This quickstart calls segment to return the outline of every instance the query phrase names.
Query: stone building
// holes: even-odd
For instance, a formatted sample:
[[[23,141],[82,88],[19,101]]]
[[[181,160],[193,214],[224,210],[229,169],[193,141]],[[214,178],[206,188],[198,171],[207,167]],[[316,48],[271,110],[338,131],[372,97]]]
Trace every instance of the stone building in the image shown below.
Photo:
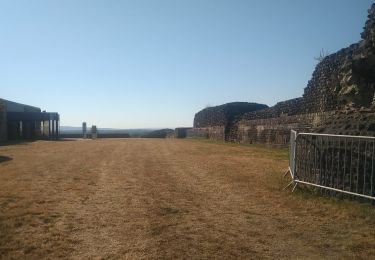
[[[4,99],[0,99],[0,141],[30,139],[47,139],[54,140],[58,139],[59,133],[59,113],[52,113],[42,112],[40,108],[9,101]]]

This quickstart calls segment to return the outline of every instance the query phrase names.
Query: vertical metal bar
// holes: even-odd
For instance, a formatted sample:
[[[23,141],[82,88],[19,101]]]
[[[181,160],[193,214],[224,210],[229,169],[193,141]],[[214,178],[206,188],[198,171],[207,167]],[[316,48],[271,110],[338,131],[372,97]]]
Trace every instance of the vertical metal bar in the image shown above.
[[[292,176],[294,180],[296,163],[295,161],[296,155],[296,132],[293,132],[293,147],[292,154],[293,152],[292,159],[292,167],[291,172],[292,170]]]
[[[358,152],[357,165],[357,172],[356,187],[356,193],[358,193],[359,179],[359,170],[360,162],[359,164],[360,160],[360,140],[358,140],[358,149],[357,154]]]
[[[298,166],[299,168],[299,150],[298,143],[299,141],[298,136],[297,134],[295,141],[296,139],[295,144],[295,159],[294,164],[295,162],[294,171],[294,177],[297,178],[297,172],[299,171]]]
[[[320,145],[319,162],[320,160],[319,165],[319,184],[322,184],[322,164],[323,152],[322,154],[323,148],[323,138],[321,135],[320,140]]]
[[[345,190],[346,169],[346,165],[347,153],[347,138],[345,138],[345,145],[343,146],[345,146],[344,150],[345,148],[344,157],[344,167],[342,181],[342,189]]]
[[[302,154],[303,158],[302,162],[305,162],[302,165],[302,177],[305,181],[306,179],[306,140],[305,136],[303,136],[302,143]]]
[[[374,178],[374,164],[375,148],[375,140],[373,140],[373,144],[372,159],[372,163],[371,178],[371,196],[374,196],[373,184]]]
[[[311,140],[308,140],[312,138],[310,137],[312,136],[309,136],[310,138],[307,138],[307,160],[308,164],[307,164],[309,179],[310,182],[313,182],[312,176],[312,172],[311,157]]]
[[[295,169],[294,173],[295,179],[298,171],[300,170],[298,170],[299,164],[298,166],[299,162],[299,150],[298,143],[299,139],[298,141],[298,136],[296,137],[295,150],[295,167],[294,171]]]
[[[327,181],[328,165],[328,152],[329,144],[329,140],[330,139],[326,140],[325,158],[325,167],[324,180],[324,184],[325,186],[327,185]]]
[[[309,164],[308,157],[309,151],[307,145],[308,147],[308,143],[307,141],[309,137],[307,136],[305,136],[305,165],[304,163],[305,167],[305,177],[308,181],[309,183],[310,181],[310,177],[308,171],[308,162]]]
[[[317,148],[316,150],[317,142],[318,138],[316,137],[315,136],[314,149],[314,167],[315,183],[319,184],[318,183],[318,176],[317,172],[318,173],[316,164],[317,158]]]
[[[303,136],[300,136],[299,151],[300,151],[299,158],[300,162],[299,160],[299,178],[303,178],[303,168],[302,170],[303,164],[302,166],[303,158]]]
[[[313,171],[314,173],[313,162],[314,156],[312,151],[313,147],[313,137],[311,134],[309,144],[308,143],[309,154],[309,169],[310,167],[309,173],[311,182],[314,182],[314,178]]]
[[[313,136],[311,136],[310,145],[309,144],[310,156],[310,160],[311,176],[312,182],[315,183],[316,176],[315,175],[314,158],[315,160],[315,151],[314,140]]]
[[[331,170],[330,183],[330,187],[334,187],[334,154],[335,142],[335,138],[332,138],[332,146],[331,161]]]
[[[304,136],[303,141],[303,163],[304,161],[303,166],[303,178],[304,180],[308,179],[305,177],[307,177],[306,170],[307,166],[306,168],[306,136]]]
[[[338,139],[339,143],[338,147],[337,160],[337,167],[336,182],[336,188],[339,188],[340,187],[339,182],[340,165],[340,161],[341,145],[341,138]]]
[[[351,155],[350,166],[349,170],[350,176],[349,189],[350,193],[352,190],[352,173],[351,169],[352,171],[353,157],[353,143],[354,141],[352,137],[351,140]]]
[[[310,181],[309,165],[309,153],[308,140],[309,136],[306,136],[305,141],[305,171],[307,178],[310,183],[311,179]]]
[[[306,159],[307,163],[306,168],[307,166],[306,172],[308,175],[309,182],[312,182],[311,168],[310,166],[311,156],[310,156],[311,154],[309,138],[307,138],[306,141]]]
[[[366,188],[366,171],[367,167],[366,169],[367,161],[367,140],[363,140],[365,141],[365,146],[364,157],[365,155],[364,161],[364,165],[363,180],[363,194],[365,194]]]

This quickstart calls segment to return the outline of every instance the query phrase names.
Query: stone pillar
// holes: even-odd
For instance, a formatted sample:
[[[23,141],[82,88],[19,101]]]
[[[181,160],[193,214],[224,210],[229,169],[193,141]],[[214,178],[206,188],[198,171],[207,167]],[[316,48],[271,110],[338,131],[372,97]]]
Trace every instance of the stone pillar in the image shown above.
[[[56,140],[60,139],[59,138],[59,121],[57,118],[56,123]]]
[[[34,123],[34,138],[38,139],[42,138],[42,132],[41,121],[37,120],[35,120]]]
[[[49,131],[48,120],[44,120],[43,123],[43,138],[45,139],[49,138],[48,133]]]
[[[51,120],[52,124],[52,140],[55,140],[55,120],[53,119]]]
[[[94,124],[91,129],[91,138],[93,139],[97,139],[97,128]]]
[[[52,134],[51,128],[52,128],[51,124],[51,120],[48,120],[48,139],[51,140]]]
[[[83,122],[82,125],[82,130],[83,138],[86,139],[87,137],[87,126],[86,122]]]
[[[18,134],[17,139],[21,139],[24,138],[23,132],[24,130],[24,126],[22,121],[19,121],[18,124]]]

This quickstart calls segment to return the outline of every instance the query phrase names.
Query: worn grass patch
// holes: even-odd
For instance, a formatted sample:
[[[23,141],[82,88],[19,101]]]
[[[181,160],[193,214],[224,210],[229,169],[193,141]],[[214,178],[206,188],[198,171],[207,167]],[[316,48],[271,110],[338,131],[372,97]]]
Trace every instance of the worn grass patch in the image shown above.
[[[371,205],[345,200],[332,199],[303,190],[292,193],[283,189],[290,179],[282,177],[287,167],[287,149],[271,148],[259,145],[245,145],[198,140],[129,139],[115,140],[101,139],[94,141],[54,142],[34,142],[30,144],[0,147],[0,153],[14,159],[0,164],[0,254],[3,259],[179,259],[256,259],[261,258],[284,259],[371,259],[375,257],[375,210]]]

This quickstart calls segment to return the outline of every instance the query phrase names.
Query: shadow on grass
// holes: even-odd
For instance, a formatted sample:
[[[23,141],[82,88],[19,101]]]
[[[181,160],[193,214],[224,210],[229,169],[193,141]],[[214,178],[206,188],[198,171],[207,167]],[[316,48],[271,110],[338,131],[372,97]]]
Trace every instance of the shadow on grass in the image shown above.
[[[54,141],[63,142],[68,142],[77,141],[83,138],[71,138],[63,137],[65,138],[61,138],[57,140]]]
[[[3,142],[0,143],[0,146],[5,146],[22,145],[27,145],[33,143],[37,141],[48,141],[55,142],[76,141],[80,139],[74,138],[61,138],[57,140],[41,139],[19,140],[11,140]]]
[[[0,163],[12,160],[14,160],[10,157],[6,156],[0,156]]]
[[[26,144],[32,143],[38,140],[8,140],[10,141],[2,142],[1,141],[0,146],[4,146],[19,145],[28,145]]]

